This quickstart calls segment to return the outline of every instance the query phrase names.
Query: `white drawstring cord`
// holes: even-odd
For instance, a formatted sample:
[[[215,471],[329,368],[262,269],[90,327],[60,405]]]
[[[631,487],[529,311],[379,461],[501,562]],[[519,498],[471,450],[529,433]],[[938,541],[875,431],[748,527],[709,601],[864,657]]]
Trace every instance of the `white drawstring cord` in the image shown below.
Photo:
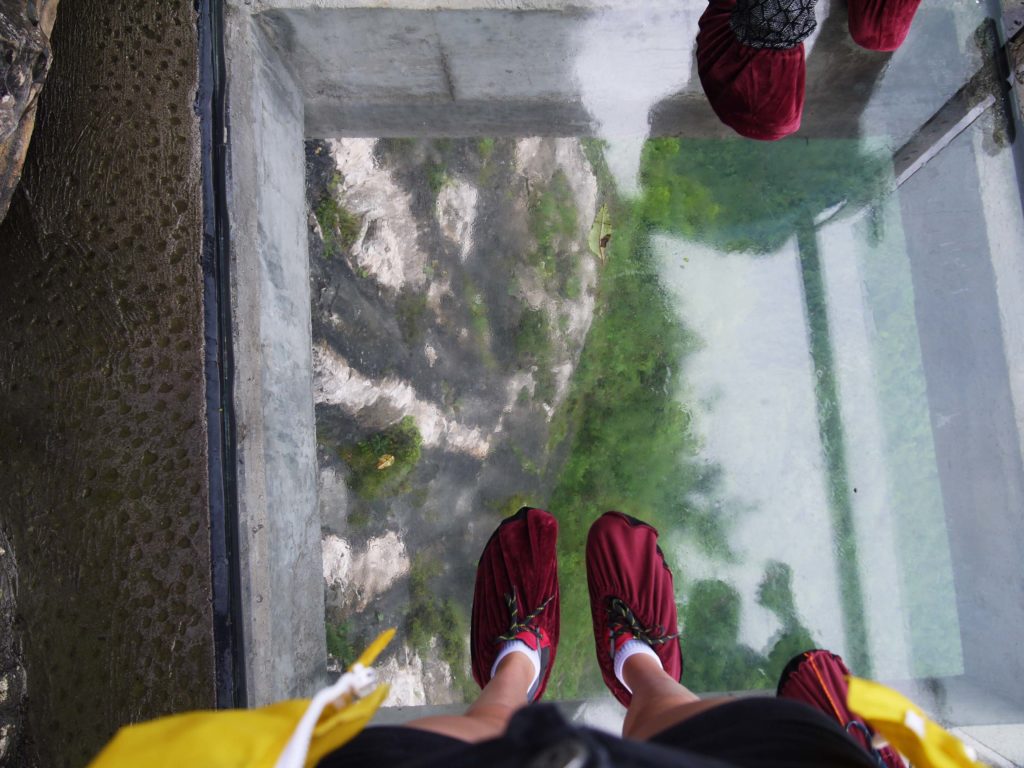
[[[303,768],[315,727],[323,711],[329,706],[344,706],[371,693],[377,687],[377,675],[374,669],[356,663],[350,671],[344,674],[332,685],[319,691],[313,698],[276,763],[274,768]]]

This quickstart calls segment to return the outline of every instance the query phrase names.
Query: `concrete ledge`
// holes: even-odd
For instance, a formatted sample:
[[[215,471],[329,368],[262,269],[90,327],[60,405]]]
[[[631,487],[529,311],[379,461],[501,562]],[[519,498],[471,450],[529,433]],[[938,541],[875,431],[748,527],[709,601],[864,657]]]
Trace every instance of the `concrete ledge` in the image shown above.
[[[344,10],[374,8],[393,10],[424,11],[452,10],[491,11],[538,11],[581,12],[614,10],[638,12],[656,10],[685,11],[700,13],[707,7],[708,0],[312,0],[251,0],[245,0],[254,14],[272,10],[306,9]]]
[[[313,692],[326,679],[326,654],[316,478],[315,429],[312,393],[311,335],[303,153],[303,110],[299,92],[273,50],[266,45],[247,14],[230,8],[226,20],[229,82],[229,200],[234,347],[237,361],[234,395],[237,416],[240,549],[243,593],[246,681],[249,705],[256,706]]]
[[[467,0],[384,2],[268,0],[253,3],[254,15],[303,94],[307,137],[377,136],[598,135],[603,137],[660,135],[719,138],[735,135],[712,112],[697,76],[695,54],[698,21],[707,0],[644,3],[603,1],[471,2]],[[893,90],[876,88],[892,56],[860,49],[850,38],[843,3],[821,3],[818,30],[806,41],[808,74],[802,138],[854,138],[860,136],[860,118],[870,98],[875,109],[894,114],[907,113],[907,94],[917,92],[909,86]],[[944,32],[952,17],[947,9],[929,8],[915,22],[922,32],[908,44],[918,59],[933,55],[927,35]],[[959,84],[934,104],[935,84],[920,91],[929,102],[919,106],[923,118],[935,111]],[[932,67],[903,68],[904,75],[928,81]],[[901,142],[918,126],[889,125]]]

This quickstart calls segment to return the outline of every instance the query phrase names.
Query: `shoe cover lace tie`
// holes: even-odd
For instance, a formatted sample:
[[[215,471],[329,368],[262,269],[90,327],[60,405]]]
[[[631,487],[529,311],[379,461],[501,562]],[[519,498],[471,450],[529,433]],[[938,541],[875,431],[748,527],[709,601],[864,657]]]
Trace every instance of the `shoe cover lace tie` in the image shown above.
[[[540,606],[523,618],[519,618],[519,606],[517,596],[514,589],[513,592],[505,595],[506,604],[510,613],[510,627],[508,632],[498,637],[496,642],[504,642],[514,640],[522,631],[529,631],[540,640],[542,631],[533,624],[536,619],[554,599],[554,595],[550,596],[540,604]]]
[[[664,627],[660,625],[649,627],[644,626],[629,607],[619,598],[614,597],[609,600],[608,611],[609,624],[611,628],[610,645],[610,655],[614,658],[616,650],[616,640],[623,635],[629,634],[652,647],[666,643],[679,637],[679,633],[667,634]]]

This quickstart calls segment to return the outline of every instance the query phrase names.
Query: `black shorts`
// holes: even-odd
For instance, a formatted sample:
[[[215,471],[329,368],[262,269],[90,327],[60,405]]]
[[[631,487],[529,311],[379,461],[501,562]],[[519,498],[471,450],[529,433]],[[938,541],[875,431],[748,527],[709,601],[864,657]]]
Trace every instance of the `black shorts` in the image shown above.
[[[498,767],[528,765],[564,765],[711,768],[805,768],[824,766],[831,768],[877,768],[878,762],[846,734],[837,723],[816,710],[799,702],[769,698],[740,699],[708,709],[658,734],[646,742],[632,741],[567,723],[552,705],[532,705],[515,714],[504,737],[474,745],[430,732],[394,726],[367,728],[353,741],[321,760],[318,768],[461,768],[465,766]],[[586,754],[586,762],[571,759]]]

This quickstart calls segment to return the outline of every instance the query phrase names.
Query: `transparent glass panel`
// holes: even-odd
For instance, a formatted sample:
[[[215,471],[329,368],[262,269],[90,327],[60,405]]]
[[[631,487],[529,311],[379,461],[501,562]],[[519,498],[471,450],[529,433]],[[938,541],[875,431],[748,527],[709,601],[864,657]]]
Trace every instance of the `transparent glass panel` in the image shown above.
[[[852,49],[822,2],[819,31],[808,43],[809,93],[831,78],[832,102],[818,98],[805,120],[807,136],[769,145],[728,137],[703,125],[671,121],[700,88],[690,58],[700,8],[652,9],[628,20],[619,11],[523,17],[545,41],[543,58],[498,48],[480,59],[509,62],[507,80],[450,66],[451,83],[508,104],[545,93],[589,115],[591,129],[572,130],[576,117],[556,114],[548,131],[529,114],[467,112],[471,131],[426,124],[418,136],[398,136],[385,110],[349,104],[357,121],[379,117],[383,129],[306,143],[316,413],[329,650],[340,663],[384,626],[400,626],[400,639],[384,662],[394,704],[445,705],[471,698],[466,639],[476,558],[498,521],[525,504],[552,510],[560,522],[562,639],[548,697],[587,702],[586,718],[609,725],[617,716],[595,665],[582,549],[589,523],[605,509],[620,509],[657,525],[676,577],[687,685],[698,691],[772,690],[787,659],[810,646],[842,653],[855,672],[901,687],[944,721],[998,741],[985,727],[1021,722],[1023,658],[1014,646],[1024,623],[1020,575],[1022,474],[1020,402],[1024,394],[1021,243],[1024,233],[1011,119],[994,71],[995,29],[985,4],[924,2],[906,45],[892,55],[857,59],[859,70],[844,74]],[[354,23],[458,41],[480,41],[476,18],[451,12],[381,13]]]

